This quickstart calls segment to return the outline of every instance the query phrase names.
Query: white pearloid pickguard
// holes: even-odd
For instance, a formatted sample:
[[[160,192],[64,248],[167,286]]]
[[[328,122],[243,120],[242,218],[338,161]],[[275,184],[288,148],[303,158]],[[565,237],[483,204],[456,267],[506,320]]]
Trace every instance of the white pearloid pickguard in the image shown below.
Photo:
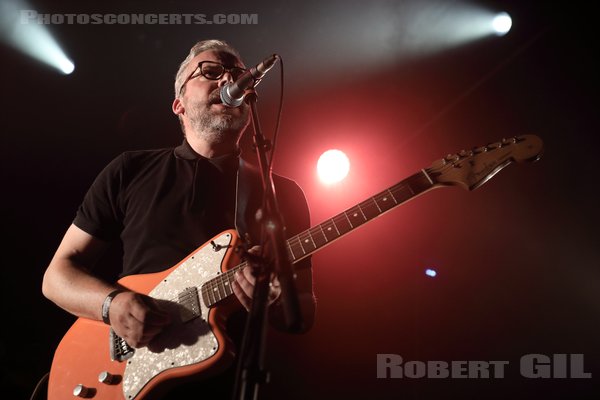
[[[217,352],[219,344],[208,323],[209,309],[205,307],[201,299],[201,305],[200,316],[184,323],[180,321],[175,323],[152,342],[151,346],[134,350],[135,354],[127,362],[123,378],[123,392],[125,399],[134,399],[149,381],[161,373],[172,368],[187,366],[205,361]],[[201,248],[194,253],[171,273],[149,293],[150,297],[169,301],[162,303],[168,308],[172,309],[171,315],[178,319],[180,314],[177,302],[179,293],[191,287],[196,287],[199,294],[203,284],[221,273],[221,264],[232,240],[231,234],[225,233],[213,241],[218,247],[207,245]]]

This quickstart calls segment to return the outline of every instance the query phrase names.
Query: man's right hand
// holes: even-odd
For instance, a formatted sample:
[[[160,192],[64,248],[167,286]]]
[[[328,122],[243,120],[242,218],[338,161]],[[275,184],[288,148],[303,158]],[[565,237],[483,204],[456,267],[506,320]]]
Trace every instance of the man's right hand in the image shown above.
[[[148,296],[138,293],[130,291],[125,291],[117,295],[112,301],[109,311],[109,317],[111,325],[117,335],[121,337],[131,346],[135,348],[140,348],[148,345],[171,321],[170,315],[164,310],[160,308],[156,300]]]

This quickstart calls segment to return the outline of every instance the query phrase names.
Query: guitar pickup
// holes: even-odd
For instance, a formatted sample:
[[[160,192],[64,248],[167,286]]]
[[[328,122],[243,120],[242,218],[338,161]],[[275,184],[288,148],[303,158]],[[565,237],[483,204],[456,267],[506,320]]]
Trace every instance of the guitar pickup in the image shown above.
[[[201,311],[199,298],[198,291],[197,287],[190,287],[178,294],[178,299],[180,314],[181,321],[185,323],[194,319],[201,316]]]

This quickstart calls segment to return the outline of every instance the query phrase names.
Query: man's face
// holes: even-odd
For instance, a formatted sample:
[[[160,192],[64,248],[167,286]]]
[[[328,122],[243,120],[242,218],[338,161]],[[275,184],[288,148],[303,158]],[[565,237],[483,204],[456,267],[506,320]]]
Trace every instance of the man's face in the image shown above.
[[[221,63],[227,67],[245,67],[235,56],[228,53],[214,50],[209,50],[198,54],[188,65],[184,74],[187,77],[194,72],[194,77],[187,82],[179,99],[183,108],[181,115],[187,125],[186,134],[195,134],[212,143],[237,142],[241,133],[249,121],[249,106],[245,103],[236,108],[227,107],[220,102],[220,88],[233,79],[228,71],[219,80],[210,80],[200,74],[197,64],[202,61],[213,61]]]

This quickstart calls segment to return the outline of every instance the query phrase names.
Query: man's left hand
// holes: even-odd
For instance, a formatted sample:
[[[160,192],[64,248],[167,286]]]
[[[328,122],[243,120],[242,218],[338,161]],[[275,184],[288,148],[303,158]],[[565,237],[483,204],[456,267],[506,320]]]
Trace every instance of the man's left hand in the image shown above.
[[[250,310],[251,305],[254,292],[254,287],[256,282],[256,278],[253,273],[253,268],[258,268],[254,263],[248,262],[248,265],[235,273],[235,280],[232,284],[233,291],[236,296],[242,305],[246,310]],[[268,302],[268,306],[275,302],[281,293],[280,285],[278,280],[274,275],[271,278]],[[256,246],[247,251],[253,255],[258,255],[260,252],[260,246]]]

